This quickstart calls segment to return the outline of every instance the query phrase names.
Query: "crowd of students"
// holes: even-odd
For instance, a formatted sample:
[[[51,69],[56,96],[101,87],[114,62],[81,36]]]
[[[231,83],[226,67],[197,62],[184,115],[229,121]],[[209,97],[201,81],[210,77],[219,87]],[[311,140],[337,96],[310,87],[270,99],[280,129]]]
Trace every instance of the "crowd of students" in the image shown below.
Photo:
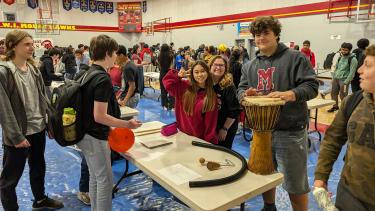
[[[162,95],[162,106],[168,108],[174,106],[177,124],[180,131],[202,139],[213,144],[221,145],[230,149],[238,127],[238,119],[241,112],[240,104],[245,96],[263,95],[273,98],[280,98],[287,102],[282,109],[276,128],[272,132],[272,150],[275,166],[284,176],[283,188],[287,191],[294,210],[308,210],[308,194],[310,190],[307,178],[307,134],[308,116],[307,101],[317,96],[319,84],[314,71],[313,53],[308,50],[311,42],[304,42],[304,51],[296,51],[279,42],[281,34],[281,23],[272,16],[256,17],[251,24],[251,32],[259,49],[252,61],[247,61],[246,50],[237,47],[230,50],[224,45],[219,45],[217,54],[213,46],[206,47],[202,45],[196,52],[187,47],[174,53],[173,45],[153,46],[153,51],[146,45],[132,47],[131,52],[107,35],[100,35],[92,38],[89,45],[90,61],[86,70],[80,67],[87,62],[87,55],[79,49],[75,51],[74,64],[72,55],[73,49],[69,47],[61,59],[65,65],[65,78],[71,80],[78,77],[77,72],[98,73],[83,89],[84,116],[86,136],[77,144],[81,150],[88,170],[85,174],[89,179],[89,190],[81,190],[90,193],[84,197],[91,203],[91,210],[111,210],[112,202],[112,184],[111,153],[107,143],[108,133],[112,127],[124,127],[133,129],[139,127],[142,123],[134,119],[124,120],[120,119],[119,105],[136,106],[143,91],[143,66],[154,63],[159,66]],[[5,55],[0,65],[0,121],[3,131],[3,170],[0,177],[0,196],[4,210],[18,210],[17,198],[15,190],[27,160],[29,164],[31,188],[35,199],[33,209],[47,208],[56,209],[63,207],[63,203],[48,197],[44,191],[44,180],[46,169],[44,157],[45,144],[47,91],[49,83],[52,79],[50,74],[44,75],[43,70],[51,67],[51,62],[56,64],[61,52],[54,48],[50,49],[40,62],[45,66],[37,67],[32,59],[34,49],[32,37],[26,32],[15,30],[7,34],[5,44]],[[348,142],[348,150],[343,171],[339,185],[336,206],[341,210],[375,210],[375,201],[373,172],[375,171],[374,136],[374,120],[373,116],[375,100],[375,45],[371,45],[364,52],[365,57],[363,65],[359,69],[360,87],[363,91],[361,100],[350,117],[342,108],[338,113],[323,140],[315,175],[314,186],[327,189],[327,182],[334,162],[337,158],[344,144]],[[275,187],[263,194],[264,206],[263,211],[276,211],[275,198]],[[341,108],[347,107],[349,99],[344,99]],[[354,57],[351,61],[354,67]],[[56,74],[49,69],[49,73]]]

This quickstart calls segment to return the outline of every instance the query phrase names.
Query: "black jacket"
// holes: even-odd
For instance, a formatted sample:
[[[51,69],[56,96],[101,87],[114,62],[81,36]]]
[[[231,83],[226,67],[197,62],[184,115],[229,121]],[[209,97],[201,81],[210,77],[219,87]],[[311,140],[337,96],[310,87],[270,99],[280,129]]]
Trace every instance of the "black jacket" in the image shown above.
[[[73,54],[67,53],[63,55],[62,60],[62,61],[65,65],[65,72],[71,74],[75,74],[77,71],[76,66],[77,66],[76,62],[75,57]]]
[[[52,57],[48,55],[43,55],[40,59],[40,64],[39,68],[43,78],[44,84],[47,86],[51,86],[51,84],[52,80],[59,81],[64,79],[54,74],[54,67]]]

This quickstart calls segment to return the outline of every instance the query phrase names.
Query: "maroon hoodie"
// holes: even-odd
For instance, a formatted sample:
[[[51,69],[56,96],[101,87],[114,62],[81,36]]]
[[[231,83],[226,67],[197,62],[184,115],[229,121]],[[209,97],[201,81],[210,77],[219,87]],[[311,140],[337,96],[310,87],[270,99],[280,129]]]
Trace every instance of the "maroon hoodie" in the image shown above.
[[[313,68],[315,68],[315,55],[310,49],[306,50],[303,48],[302,47],[301,51],[307,58],[310,62]]]
[[[178,70],[169,70],[163,79],[163,83],[167,91],[170,95],[175,97],[175,112],[177,124],[179,129],[183,132],[189,135],[197,137],[211,143],[216,144],[218,143],[218,138],[216,132],[216,127],[218,119],[218,114],[217,105],[215,105],[215,109],[213,111],[202,113],[202,111],[206,94],[205,90],[200,90],[197,94],[194,105],[193,115],[191,117],[185,113],[183,109],[183,103],[182,99],[184,94],[190,85],[190,83],[186,80],[181,80],[178,76]]]

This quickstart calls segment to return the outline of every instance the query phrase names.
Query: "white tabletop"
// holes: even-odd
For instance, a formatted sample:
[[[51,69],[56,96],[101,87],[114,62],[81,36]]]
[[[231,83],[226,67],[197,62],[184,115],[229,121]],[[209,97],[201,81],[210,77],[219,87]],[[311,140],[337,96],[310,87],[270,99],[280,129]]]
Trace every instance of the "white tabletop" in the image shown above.
[[[331,105],[334,105],[335,103],[335,101],[327,99],[314,98],[314,99],[307,101],[307,105],[309,110],[323,107]]]
[[[121,118],[124,118],[136,116],[139,114],[139,111],[135,109],[125,106],[121,106],[123,107],[120,107],[121,114]]]
[[[318,78],[328,79],[332,79],[332,71],[330,70],[323,70],[320,72],[318,72],[317,77]]]
[[[132,148],[127,152],[125,156],[140,169],[178,198],[195,210],[226,210],[236,206],[282,183],[283,179],[283,174],[277,173],[266,176],[262,176],[254,174],[248,171],[243,177],[236,181],[225,185],[197,188],[190,188],[187,182],[181,184],[177,184],[167,175],[163,173],[165,168],[177,165],[182,166],[192,171],[201,176],[195,180],[204,180],[224,177],[231,175],[236,172],[241,168],[241,164],[240,160],[232,155],[216,150],[192,146],[191,141],[194,140],[199,141],[199,139],[180,132],[167,138],[158,133],[141,136],[136,136],[136,142]],[[198,161],[202,156],[207,160],[223,162],[226,158],[234,163],[236,167],[223,167],[222,169],[214,171],[209,171],[206,167],[201,165]],[[144,142],[158,140],[165,140],[172,141],[173,144],[153,149],[148,149],[138,142]],[[156,124],[155,123],[143,123],[145,128],[149,127],[149,124]]]

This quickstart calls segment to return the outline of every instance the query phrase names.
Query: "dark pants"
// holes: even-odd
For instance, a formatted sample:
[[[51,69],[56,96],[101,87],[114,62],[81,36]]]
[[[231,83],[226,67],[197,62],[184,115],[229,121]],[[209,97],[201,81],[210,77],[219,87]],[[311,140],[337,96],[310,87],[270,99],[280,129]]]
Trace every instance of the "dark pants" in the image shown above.
[[[343,100],[348,94],[348,85],[346,85],[343,83],[345,82],[338,79],[333,79],[332,81],[332,85],[331,96],[334,101],[335,101],[335,105],[332,106],[338,108],[338,97],[340,94],[340,99]]]
[[[90,176],[89,171],[85,158],[82,153],[81,158],[82,156],[81,165],[81,174],[79,184],[79,191],[82,192],[89,192],[89,178]]]
[[[142,97],[144,90],[144,71],[142,66],[138,67],[138,91]]]
[[[340,211],[374,211],[375,209],[375,205],[371,205],[360,200],[355,197],[348,189],[345,183],[344,183],[343,179],[341,179],[337,187],[337,195],[335,205]]]
[[[359,76],[358,78],[354,78],[351,82],[351,86],[352,90],[353,93],[362,89],[360,87]]]
[[[161,95],[161,103],[162,107],[166,107],[168,109],[172,109],[174,106],[174,99],[173,97],[169,95],[164,86],[162,82],[162,80],[164,76],[159,78],[160,83]]]
[[[29,168],[29,174],[31,189],[35,200],[39,201],[45,198],[45,190],[44,186],[46,166],[44,156],[46,140],[45,135],[45,130],[40,132],[26,137],[31,146],[28,148],[19,148],[3,145],[4,152],[3,161],[3,169],[0,178],[0,193],[2,205],[5,210],[18,210],[16,191],[16,187],[22,175],[25,166],[26,160],[28,160]]]
[[[219,145],[227,148],[230,149],[232,148],[233,141],[237,131],[238,127],[238,120],[236,120],[228,130],[226,138],[224,141],[219,141],[218,144]]]

